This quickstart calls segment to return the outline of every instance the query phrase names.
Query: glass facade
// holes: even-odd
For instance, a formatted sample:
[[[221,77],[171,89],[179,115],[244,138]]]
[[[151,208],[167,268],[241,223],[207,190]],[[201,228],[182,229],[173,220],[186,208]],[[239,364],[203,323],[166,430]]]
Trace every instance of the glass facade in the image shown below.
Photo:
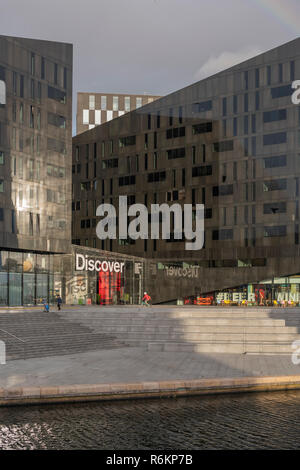
[[[51,303],[53,303],[57,294],[62,294],[61,289],[54,289],[53,254],[39,254],[24,252],[4,251],[3,249],[0,253],[0,305],[5,306],[11,306],[32,305],[41,304],[44,299]],[[58,276],[61,284],[62,272]]]
[[[273,278],[256,283],[241,285],[237,287],[225,289],[205,294],[201,294],[184,298],[184,304],[209,305],[232,306],[280,306],[284,307],[288,306],[293,307],[300,306],[300,274],[296,274],[291,276]]]

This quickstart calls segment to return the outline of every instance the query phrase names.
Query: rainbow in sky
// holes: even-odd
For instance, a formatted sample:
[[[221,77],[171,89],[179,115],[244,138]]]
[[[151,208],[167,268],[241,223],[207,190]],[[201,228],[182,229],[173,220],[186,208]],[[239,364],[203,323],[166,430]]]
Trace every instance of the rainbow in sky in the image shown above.
[[[268,13],[270,14],[283,24],[292,32],[298,36],[300,32],[300,17],[298,8],[296,8],[296,1],[298,4],[299,0],[293,1],[295,0],[254,0],[255,3],[261,7]]]

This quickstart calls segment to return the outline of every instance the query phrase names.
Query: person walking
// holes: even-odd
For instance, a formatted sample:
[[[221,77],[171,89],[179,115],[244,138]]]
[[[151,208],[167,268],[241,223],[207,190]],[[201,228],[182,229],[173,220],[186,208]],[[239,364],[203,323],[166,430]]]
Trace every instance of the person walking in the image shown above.
[[[149,302],[151,299],[150,295],[146,292],[144,292],[144,295],[142,299],[142,305],[150,306]]]
[[[48,313],[49,311],[49,305],[46,299],[43,299],[43,302],[42,302],[44,306],[44,312]]]
[[[57,298],[57,307],[59,311],[61,310],[62,300],[62,299],[59,295]]]

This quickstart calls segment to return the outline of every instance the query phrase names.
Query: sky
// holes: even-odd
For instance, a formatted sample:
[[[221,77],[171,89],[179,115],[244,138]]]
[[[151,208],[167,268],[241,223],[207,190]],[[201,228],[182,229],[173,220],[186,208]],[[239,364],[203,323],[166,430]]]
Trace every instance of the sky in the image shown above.
[[[73,135],[75,130],[76,92],[97,92],[165,95],[297,37],[300,31],[300,0],[74,0],[0,0],[0,34],[74,43],[73,83]]]

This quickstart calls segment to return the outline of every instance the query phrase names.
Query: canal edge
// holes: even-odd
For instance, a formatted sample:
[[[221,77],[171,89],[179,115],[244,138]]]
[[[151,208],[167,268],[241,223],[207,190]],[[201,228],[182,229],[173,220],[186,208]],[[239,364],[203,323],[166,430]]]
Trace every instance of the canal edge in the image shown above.
[[[110,401],[128,399],[159,398],[174,398],[184,396],[190,396],[234,393],[279,391],[300,389],[300,375],[295,376],[280,376],[225,378],[185,380],[158,381],[134,383],[90,384],[55,386],[31,387],[6,388],[0,388],[0,406],[9,406],[39,404],[80,402],[99,401]]]

